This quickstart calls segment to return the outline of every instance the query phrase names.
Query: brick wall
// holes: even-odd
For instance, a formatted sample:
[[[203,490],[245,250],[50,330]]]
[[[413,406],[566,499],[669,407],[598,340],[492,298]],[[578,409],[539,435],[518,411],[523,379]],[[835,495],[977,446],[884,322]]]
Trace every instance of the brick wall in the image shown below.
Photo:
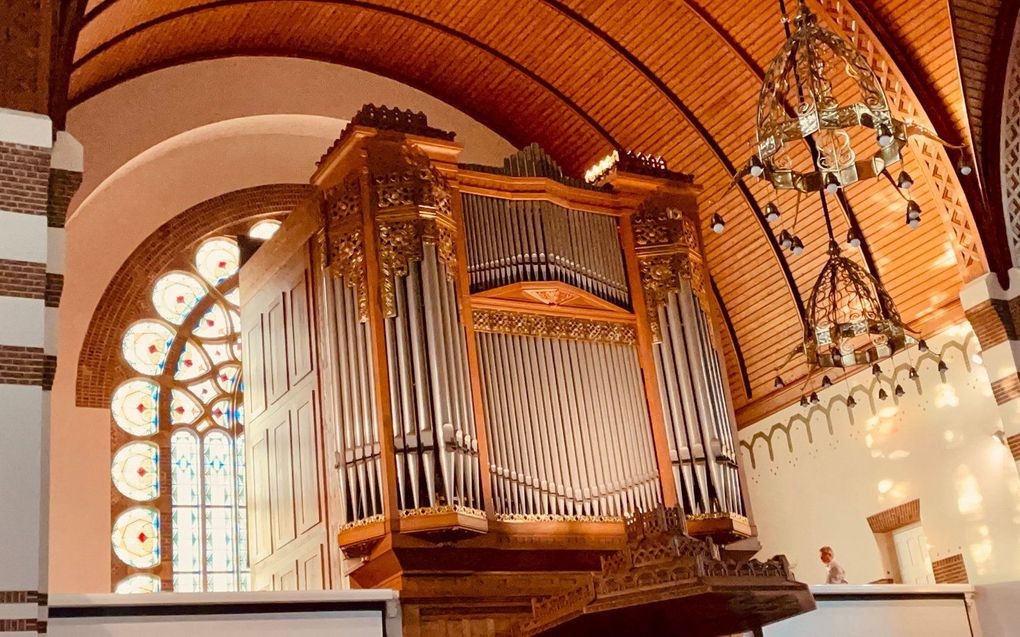
[[[76,405],[84,407],[108,408],[114,387],[124,379],[124,366],[120,365],[120,342],[125,328],[134,320],[155,315],[150,300],[151,284],[159,275],[179,265],[182,259],[190,258],[195,244],[210,234],[243,232],[255,218],[273,216],[289,211],[312,193],[312,186],[304,184],[275,184],[244,189],[222,195],[199,204],[178,215],[153,232],[125,261],[108,285],[89,324],[77,366],[76,389]]]
[[[48,186],[50,167],[50,153],[48,149],[5,142],[0,142],[0,209],[21,214],[45,215],[47,210]]]
[[[48,198],[47,217],[49,226],[63,228],[66,220],[66,215],[70,202],[82,182],[82,173],[59,169],[51,169],[48,179]]]
[[[932,566],[936,584],[964,584],[969,583],[965,563],[962,554],[957,554],[945,558],[933,561]]]
[[[912,524],[920,522],[920,509],[919,498],[867,517],[868,523],[873,533],[887,533]]]

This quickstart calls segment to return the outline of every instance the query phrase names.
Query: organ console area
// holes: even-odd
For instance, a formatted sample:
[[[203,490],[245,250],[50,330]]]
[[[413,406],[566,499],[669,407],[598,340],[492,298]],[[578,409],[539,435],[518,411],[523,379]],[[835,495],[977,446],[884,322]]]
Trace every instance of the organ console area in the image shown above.
[[[260,590],[387,586],[401,590],[406,635],[445,635],[450,627],[471,635],[592,633],[584,618],[633,626],[630,613],[654,601],[689,615],[687,635],[747,630],[812,607],[809,592],[794,580],[784,560],[748,561],[756,545],[735,446],[735,429],[697,217],[697,185],[652,158],[624,153],[593,185],[568,176],[538,146],[528,146],[497,167],[460,164],[453,133],[432,128],[422,114],[368,105],[360,111],[321,160],[311,180],[318,194],[297,208],[277,233],[243,266],[240,277],[247,443],[249,535],[253,588]]]

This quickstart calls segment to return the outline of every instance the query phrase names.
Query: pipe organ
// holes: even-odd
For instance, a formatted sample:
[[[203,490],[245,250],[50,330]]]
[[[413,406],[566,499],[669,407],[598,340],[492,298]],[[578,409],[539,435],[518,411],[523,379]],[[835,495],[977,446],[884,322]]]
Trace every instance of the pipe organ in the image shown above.
[[[323,526],[294,525],[295,533],[266,544],[252,564],[257,589],[287,587],[293,579],[281,570],[297,563],[304,582],[311,564],[340,568],[357,586],[398,586],[409,605],[429,586],[503,599],[509,581],[528,589],[515,613],[529,612],[530,597],[563,593],[563,586],[583,585],[575,573],[598,570],[599,560],[627,542],[622,523],[645,511],[668,511],[683,532],[725,543],[753,536],[736,458],[732,411],[717,342],[696,213],[696,188],[688,177],[629,155],[599,187],[568,178],[538,147],[528,147],[497,168],[459,165],[453,134],[430,127],[422,114],[364,106],[323,157],[312,179],[319,195],[298,208],[241,270],[246,385],[246,401],[286,401],[286,391],[259,397],[259,379],[287,379],[293,325],[273,314],[281,298],[288,304],[298,269],[309,283],[315,384],[302,390],[303,405],[312,397],[316,406],[301,422],[319,427],[311,438],[305,429],[299,445],[281,434],[277,407],[253,413],[251,428],[277,432],[248,447],[248,466],[278,474],[254,478],[248,508],[252,529],[263,537],[311,480],[324,495]],[[470,591],[448,582],[456,567],[474,572]],[[535,570],[563,571],[558,578],[535,577]],[[341,581],[328,572],[319,583]],[[295,477],[281,483],[283,470]]]

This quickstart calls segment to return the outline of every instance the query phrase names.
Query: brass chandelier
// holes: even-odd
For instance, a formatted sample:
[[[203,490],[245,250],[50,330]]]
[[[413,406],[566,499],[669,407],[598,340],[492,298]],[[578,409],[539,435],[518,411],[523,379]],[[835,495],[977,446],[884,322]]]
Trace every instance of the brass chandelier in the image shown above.
[[[759,97],[756,120],[756,152],[734,177],[734,183],[749,176],[769,181],[775,192],[795,191],[799,209],[801,196],[819,193],[828,236],[828,259],[818,275],[805,308],[803,341],[788,359],[802,353],[812,368],[845,368],[874,363],[918,341],[901,318],[890,295],[872,273],[843,254],[835,238],[826,195],[834,195],[850,219],[852,211],[843,189],[861,180],[887,178],[906,203],[906,224],[915,229],[921,222],[921,209],[908,193],[914,181],[904,170],[894,179],[888,170],[903,159],[903,151],[912,135],[922,135],[951,148],[963,148],[948,144],[920,125],[895,118],[878,77],[861,53],[834,33],[822,27],[803,0],[799,0],[795,17],[787,20],[784,2],[780,0],[787,40],[767,69]],[[801,239],[784,228],[778,235],[778,246],[796,255],[805,249]],[[781,212],[775,200],[766,203],[762,216],[769,225],[779,221]],[[854,248],[860,247],[862,239],[850,226],[845,243]],[[972,171],[963,152],[957,167],[964,176]],[[715,214],[711,225],[717,233],[724,229],[722,216]],[[783,385],[777,375],[776,386]]]

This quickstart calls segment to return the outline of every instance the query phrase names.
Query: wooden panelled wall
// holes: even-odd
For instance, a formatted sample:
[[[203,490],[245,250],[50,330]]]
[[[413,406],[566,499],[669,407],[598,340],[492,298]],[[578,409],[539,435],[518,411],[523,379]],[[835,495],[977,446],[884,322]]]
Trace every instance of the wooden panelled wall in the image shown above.
[[[425,126],[403,111],[365,109],[323,158],[312,180],[320,195],[299,207],[241,271],[245,364],[253,578],[258,590],[338,586],[343,557],[359,585],[390,581],[401,569],[378,575],[381,555],[413,537],[476,548],[498,535],[506,548],[535,535],[583,544],[580,525],[601,525],[596,535],[622,537],[624,516],[662,504],[684,506],[691,532],[726,542],[753,535],[732,443],[735,421],[727,390],[696,220],[696,189],[685,176],[647,165],[644,174],[619,172],[610,186],[589,186],[569,180],[538,147],[528,147],[497,168],[457,166],[453,136]]]

